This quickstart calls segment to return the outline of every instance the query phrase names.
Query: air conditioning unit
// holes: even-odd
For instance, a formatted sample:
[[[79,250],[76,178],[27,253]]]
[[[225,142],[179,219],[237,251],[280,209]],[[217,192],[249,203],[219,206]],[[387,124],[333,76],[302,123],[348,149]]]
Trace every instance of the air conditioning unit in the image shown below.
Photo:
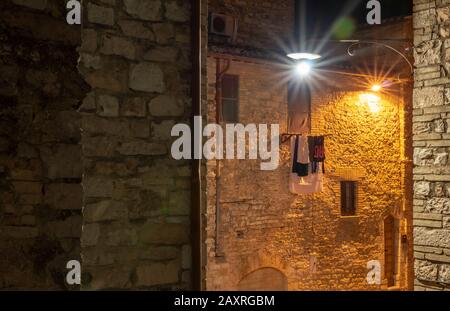
[[[210,14],[209,29],[209,33],[212,34],[227,37],[234,41],[237,33],[237,19],[233,16],[222,14],[212,13]]]

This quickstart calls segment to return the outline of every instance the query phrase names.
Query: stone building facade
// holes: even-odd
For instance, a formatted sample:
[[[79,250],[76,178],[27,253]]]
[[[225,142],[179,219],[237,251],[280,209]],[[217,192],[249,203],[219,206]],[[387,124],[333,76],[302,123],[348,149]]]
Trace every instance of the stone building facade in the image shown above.
[[[450,82],[448,73],[450,2],[443,0],[432,1],[426,0],[414,0],[414,16],[415,74],[413,130],[414,138],[414,244],[415,270],[415,290],[448,290],[450,282],[450,229],[449,225],[450,201],[450,175],[448,157],[450,143],[449,124],[450,99],[448,86]]]
[[[257,160],[221,160],[219,204],[216,199],[216,166],[214,160],[208,167],[208,218],[207,227],[208,255],[206,281],[208,290],[264,289],[271,285],[271,280],[284,275],[286,282],[278,282],[282,287],[272,289],[305,290],[378,290],[387,288],[387,280],[383,277],[381,286],[367,284],[367,263],[372,260],[379,260],[385,274],[385,232],[385,220],[389,217],[396,218],[398,234],[395,247],[396,289],[408,289],[408,244],[399,242],[402,235],[410,238],[406,209],[411,207],[405,200],[404,174],[406,169],[402,164],[404,157],[403,99],[400,95],[382,98],[380,112],[373,113],[359,97],[365,93],[355,89],[353,80],[329,75],[330,81],[343,81],[332,85],[323,85],[313,92],[312,135],[326,135],[326,172],[323,192],[312,195],[294,195],[289,192],[290,148],[287,142],[280,147],[280,167],[273,171],[261,171]],[[256,59],[247,61],[233,60],[226,74],[238,75],[240,83],[239,109],[239,122],[245,124],[280,124],[280,133],[287,133],[287,86],[276,82],[287,72],[280,65],[259,63]],[[353,217],[342,216],[340,208],[340,182],[346,180],[357,181],[357,214]],[[215,106],[215,57],[211,56],[208,63],[210,87],[209,98],[211,105]],[[259,283],[254,281],[248,284],[248,278],[256,278],[265,269],[275,270],[260,279]],[[214,122],[215,112],[211,106],[210,122]],[[219,221],[215,218],[218,208],[220,212]]]

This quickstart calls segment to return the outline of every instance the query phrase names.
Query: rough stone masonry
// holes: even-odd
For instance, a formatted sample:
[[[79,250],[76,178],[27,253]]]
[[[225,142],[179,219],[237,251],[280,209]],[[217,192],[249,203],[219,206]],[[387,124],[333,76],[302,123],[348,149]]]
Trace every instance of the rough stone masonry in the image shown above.
[[[0,7],[0,250],[0,288],[80,289],[65,283],[66,263],[70,260],[82,260],[82,289],[189,289],[191,284],[190,207],[191,170],[189,162],[171,160],[169,152],[172,139],[170,133],[174,123],[189,122],[191,114],[191,10],[189,1],[167,0],[83,0],[83,26],[66,24],[65,0],[1,0]]]
[[[76,111],[89,88],[76,69],[78,54],[76,49],[80,44],[80,28],[66,25],[65,18],[66,9],[59,0],[37,1],[13,0],[2,0],[0,6],[0,289],[78,289],[78,286],[68,286],[65,281],[65,265],[70,260],[80,260],[80,250],[82,194],[81,182],[82,172],[80,138],[80,117]]]
[[[191,13],[189,1],[157,0],[90,1],[83,1],[84,16],[79,70],[92,89],[80,107],[81,117],[83,168],[83,227],[81,240],[84,288],[95,289],[115,288],[120,289],[138,288],[155,289],[186,289],[190,287],[191,251],[190,242],[190,162],[174,161],[170,155],[171,138],[170,131],[175,123],[187,123],[191,114],[190,83],[191,62],[190,57],[190,23]]]
[[[414,28],[415,83],[413,104],[414,174],[414,245],[415,267],[415,290],[448,290],[450,286],[450,171],[448,159],[450,148],[450,78],[449,74],[450,66],[450,0],[414,0],[414,14],[413,18]]]

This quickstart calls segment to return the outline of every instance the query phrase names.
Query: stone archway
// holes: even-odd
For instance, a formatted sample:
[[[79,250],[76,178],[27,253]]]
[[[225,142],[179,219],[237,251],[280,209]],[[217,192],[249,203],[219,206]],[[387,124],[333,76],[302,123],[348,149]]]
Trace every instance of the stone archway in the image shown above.
[[[274,268],[269,267],[265,267],[253,271],[248,274],[241,279],[237,285],[237,289],[241,291],[288,291],[288,281],[286,275],[282,272]]]

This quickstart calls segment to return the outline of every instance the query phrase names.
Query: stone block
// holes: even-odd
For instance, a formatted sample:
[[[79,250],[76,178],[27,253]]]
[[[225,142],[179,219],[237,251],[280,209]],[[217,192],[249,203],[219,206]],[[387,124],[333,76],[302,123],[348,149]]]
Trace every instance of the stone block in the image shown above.
[[[433,158],[433,149],[431,148],[414,148],[414,164],[418,165],[422,165],[426,163],[428,163],[424,160],[429,160]]]
[[[99,24],[111,26],[114,25],[114,11],[112,8],[108,8],[89,3],[87,7],[87,11],[88,19],[89,22]]]
[[[81,178],[82,173],[81,160],[81,150],[80,146],[76,145],[68,144],[61,144],[51,147],[42,147],[40,151],[43,162],[47,173],[47,177],[51,179],[66,178]]]
[[[151,115],[156,117],[181,116],[184,114],[184,106],[182,100],[174,96],[168,95],[160,95],[152,100],[149,104],[149,111]]]
[[[83,210],[84,221],[88,223],[93,222],[97,222],[118,220],[122,220],[127,219],[128,210],[126,206],[123,202],[119,202],[110,200],[105,200],[97,203],[91,204],[86,204]]]
[[[98,98],[98,113],[100,116],[109,117],[115,117],[119,116],[119,100],[115,97],[108,95],[99,95]]]
[[[147,102],[145,98],[130,98],[125,101],[125,102],[121,107],[121,115],[127,116],[130,117],[145,117],[146,115],[147,110],[146,105],[147,107]]]
[[[105,244],[109,246],[132,246],[137,244],[138,240],[137,234],[135,229],[131,228],[116,228],[112,229],[110,227],[106,234]]]
[[[97,48],[97,34],[96,30],[92,29],[83,29],[82,32],[82,43],[80,49],[81,52],[95,52]]]
[[[440,265],[438,277],[438,282],[441,282],[446,284],[450,284],[450,265],[444,264],[442,265]]]
[[[414,185],[414,193],[415,197],[425,197],[429,195],[431,190],[429,182],[415,182]]]
[[[182,247],[182,268],[185,269],[191,269],[192,267],[192,255],[191,246],[189,245],[185,245],[183,246]]]
[[[121,20],[120,22],[119,20],[119,25],[125,35],[131,37],[149,40],[153,41],[155,39],[155,35],[154,35],[152,30],[146,27],[142,22],[130,20]]]
[[[158,65],[152,63],[144,62],[136,65],[130,70],[130,79],[129,77],[130,88],[137,91],[150,92],[162,93],[165,89],[164,75],[161,69]]]
[[[46,9],[48,0],[13,0],[13,3],[19,5],[33,9],[40,10],[42,10]]]
[[[433,198],[429,200],[428,200],[425,205],[425,211],[429,213],[446,214],[450,214],[450,199],[448,198]]]
[[[189,191],[175,191],[177,192],[172,192],[170,193],[169,204],[169,215],[174,216],[185,216],[190,214],[190,203],[189,205],[190,195],[191,195]]]
[[[185,4],[188,2],[181,2],[174,0],[164,1],[165,9],[165,17],[169,20],[176,22],[184,22],[189,21],[190,15],[190,9],[188,5]]]
[[[147,222],[143,227],[139,235],[140,241],[147,244],[179,245],[188,243],[189,239],[189,226],[184,224],[162,224]]]
[[[133,137],[138,138],[148,138],[150,135],[150,124],[148,120],[146,119],[140,119],[136,120],[130,120],[130,127]]]
[[[437,262],[441,262],[450,263],[450,256],[443,255],[431,254],[426,254],[425,257],[427,260]]]
[[[162,141],[166,141],[172,139],[171,132],[172,129],[175,124],[175,122],[171,120],[165,120],[158,123],[159,122],[152,122],[151,125],[151,129],[152,136],[155,140]]]
[[[157,47],[153,48],[144,54],[144,59],[149,61],[162,62],[168,62],[172,63],[177,61],[179,50],[175,47],[165,47],[159,46],[161,47]]]
[[[443,228],[446,229],[450,229],[450,217],[443,217]]]
[[[179,260],[173,260],[168,262],[150,263],[145,265],[141,265],[136,268],[137,281],[136,284],[138,286],[151,286],[167,284],[178,283],[179,281],[179,275],[181,271],[180,266]]]
[[[81,210],[82,204],[82,188],[80,184],[56,183],[52,184],[49,184],[45,186],[44,202],[53,208],[65,210]]]
[[[151,26],[156,37],[156,40],[159,44],[164,45],[170,43],[171,40],[175,38],[175,30],[173,24],[169,23],[156,23]]]
[[[127,92],[128,90],[129,65],[128,62],[120,58],[102,57],[101,60],[100,69],[94,71],[84,72],[81,68],[80,70],[83,74],[87,83],[93,88],[108,90],[114,92]]]
[[[441,53],[442,41],[438,40],[433,40],[431,41],[425,41],[416,46],[414,50],[414,54],[415,62],[416,66],[426,66],[440,63],[441,59]],[[426,85],[431,85],[435,83],[426,83]],[[434,80],[428,80],[425,82],[431,82]],[[441,82],[437,84],[442,84]]]
[[[161,144],[155,143],[150,143],[143,141],[135,141],[131,142],[126,142],[121,144],[117,149],[120,154],[133,156],[140,155],[163,155],[167,153],[166,146]]]
[[[96,70],[101,68],[101,59],[99,55],[94,55],[85,53],[81,53],[80,56],[80,60],[84,67]]]
[[[445,166],[447,165],[448,159],[448,153],[437,153],[435,157],[434,165]]]
[[[131,279],[131,271],[128,270],[127,267],[119,266],[109,266],[105,267],[86,267],[83,271],[90,274],[92,279],[90,283],[86,287],[93,290],[102,289],[122,290],[131,288],[132,284]]]
[[[112,197],[113,192],[114,188],[113,181],[105,177],[89,177],[85,176],[82,183],[85,197]]]
[[[432,229],[421,227],[414,227],[414,243],[418,245],[437,247],[450,248],[450,231],[445,229]]]
[[[180,251],[178,247],[164,246],[161,246],[157,247],[146,247],[141,253],[139,258],[157,261],[174,259],[180,256]]]
[[[88,157],[109,157],[113,156],[117,147],[118,142],[116,138],[112,137],[106,137],[102,136],[92,137],[84,136],[82,139],[82,144],[83,156]]]
[[[43,186],[41,182],[35,182],[19,181],[15,181],[17,182],[13,182],[14,191],[17,193],[26,194],[41,194],[42,192],[42,188]]]
[[[415,277],[420,280],[427,281],[435,281],[437,280],[438,270],[438,265],[436,264],[431,263],[427,261],[419,260],[415,260]]]
[[[83,224],[82,228],[81,243],[82,247],[86,247],[93,246],[97,245],[100,234],[100,226],[97,224]]]
[[[97,116],[93,115],[87,115],[82,117],[82,129],[84,134],[91,135],[96,135],[125,137],[130,137],[130,130],[128,122],[125,120],[109,118],[101,118]]]
[[[81,238],[82,222],[82,218],[78,215],[74,215],[76,216],[71,216],[63,220],[51,221],[46,224],[47,231],[49,232],[57,238]]]
[[[0,232],[1,236],[5,238],[26,239],[30,239],[35,238],[37,237],[39,233],[39,229],[34,227],[29,227],[9,226],[2,226],[4,227],[0,227]]]
[[[125,38],[114,36],[108,35],[103,36],[103,45],[101,49],[101,53],[108,55],[116,55],[124,57],[132,60],[136,59],[137,54],[136,45],[134,42]]]
[[[124,0],[125,9],[127,13],[140,19],[150,21],[157,21],[161,20],[162,16],[161,11],[162,8],[160,0]]]

